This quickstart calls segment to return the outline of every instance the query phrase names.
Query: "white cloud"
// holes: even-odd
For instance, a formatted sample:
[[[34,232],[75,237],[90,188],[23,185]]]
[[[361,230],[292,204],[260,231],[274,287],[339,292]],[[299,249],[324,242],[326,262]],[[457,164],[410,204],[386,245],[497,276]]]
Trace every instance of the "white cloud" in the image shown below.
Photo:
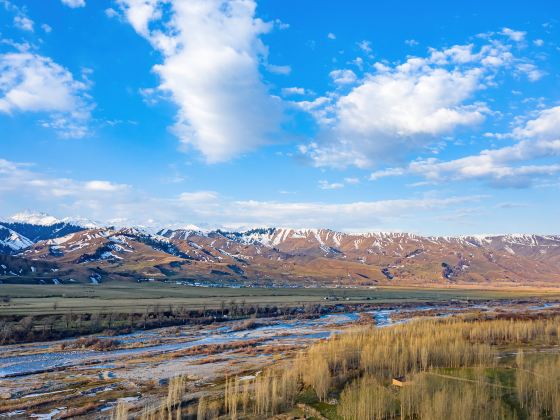
[[[428,159],[412,163],[409,170],[413,173],[420,174],[430,181],[439,182],[465,180],[481,180],[495,187],[515,187],[519,188],[529,186],[536,178],[549,176],[560,173],[560,164],[544,165],[530,165],[512,166],[508,163],[514,163],[515,159],[502,159],[499,152],[513,153],[518,152],[517,148],[510,149],[502,149],[498,151],[486,150],[477,155],[446,162],[440,162],[435,159]]]
[[[40,121],[40,125],[45,128],[51,129],[57,132],[58,136],[64,139],[77,139],[82,138],[90,134],[90,129],[86,121],[82,117],[76,118],[72,116],[60,115],[53,115],[47,120]]]
[[[269,93],[260,73],[261,64],[266,65],[268,50],[261,40],[261,35],[271,31],[274,24],[255,17],[256,4],[254,0],[194,0],[189,2],[156,0],[118,0],[127,20],[139,34],[147,38],[163,56],[163,62],[153,68],[161,81],[159,89],[168,93],[178,107],[174,132],[184,145],[191,145],[202,153],[209,162],[224,161],[262,145],[273,141],[280,123],[282,108],[281,101]],[[269,65],[267,69],[287,71],[287,67]]]
[[[364,154],[355,152],[352,140],[339,139],[333,142],[329,140],[320,145],[314,142],[307,145],[300,145],[298,148],[301,154],[310,158],[315,166],[320,167],[330,167],[341,168],[349,165],[353,165],[360,168],[365,168],[371,165],[371,161]]]
[[[402,168],[389,168],[385,169],[376,171],[371,174],[369,179],[373,181],[386,177],[388,177],[404,175],[406,171]]]
[[[142,97],[144,102],[149,105],[153,105],[157,104],[160,100],[164,99],[164,92],[155,88],[140,88],[139,93]]]
[[[518,31],[505,27],[504,27],[500,33],[508,37],[513,41],[518,42],[520,42],[524,40],[527,33],[523,31]]]
[[[533,42],[534,45],[540,47],[544,45],[544,41],[541,39],[535,39]]]
[[[325,180],[320,180],[319,183],[319,188],[323,190],[332,190],[344,188],[344,184],[339,182],[331,183]]]
[[[447,132],[458,125],[468,125],[482,121],[482,107],[466,107],[459,105],[464,101],[479,87],[481,73],[477,70],[462,72],[451,72],[441,69],[429,70],[417,72],[399,71],[395,73],[373,76],[338,101],[337,108],[342,130],[360,133],[381,133],[386,130],[405,136],[420,134],[436,135]]]
[[[356,74],[352,70],[344,69],[338,69],[330,72],[329,75],[333,79],[334,83],[341,85],[354,83],[357,79]]]
[[[14,15],[13,20],[13,24],[15,28],[25,31],[34,32],[34,21],[30,19],[27,15],[27,10],[25,6],[20,7],[13,3],[8,0],[0,0],[0,5],[9,13]],[[9,43],[11,41],[6,39],[0,40],[5,43]]]
[[[424,198],[416,199],[368,201],[333,204],[314,202],[288,202],[234,201],[229,207],[229,217],[234,212],[243,216],[235,218],[229,218],[229,223],[244,226],[278,226],[302,228],[307,227],[329,227],[342,230],[365,230],[372,229],[375,225],[379,228],[390,224],[392,220],[401,219],[407,215],[418,214],[423,211],[427,211],[478,200],[479,197],[451,197],[447,199]],[[442,203],[439,208],[437,202]]]
[[[353,64],[361,71],[364,69],[364,59],[361,57],[356,57],[355,59],[350,62]]]
[[[71,8],[76,8],[85,7],[86,5],[85,0],[61,0],[63,4]]]
[[[527,138],[535,138],[541,140],[550,141],[555,140],[560,138],[560,106],[546,109],[539,112],[536,118],[529,120],[522,126],[515,128],[513,132],[513,136],[520,139]]]
[[[49,33],[52,32],[52,27],[50,25],[46,24],[42,24],[41,27],[41,28],[45,33]]]
[[[127,188],[127,186],[123,184],[115,184],[108,181],[98,180],[91,180],[93,181],[88,181],[84,183],[84,188],[89,191],[113,192],[119,191]]]
[[[278,28],[282,30],[288,29],[290,28],[290,24],[283,22],[279,19],[275,19],[274,21],[274,25]]]
[[[201,226],[213,228],[230,226],[243,227],[259,226],[326,227],[343,230],[402,229],[407,219],[417,221],[424,216],[429,220],[442,209],[453,208],[481,200],[481,196],[449,197],[422,196],[408,199],[328,203],[308,201],[293,201],[289,202],[249,200],[237,200],[225,197],[213,191],[187,191],[169,198],[150,196],[127,185],[98,180],[82,181],[66,178],[57,178],[33,170],[33,165],[12,162],[0,158],[0,198],[5,204],[1,211],[6,214],[28,208],[72,216],[80,215],[89,219],[120,224],[150,225],[161,228],[167,225],[191,223]],[[12,200],[15,193],[19,200]]]
[[[184,192],[180,194],[178,199],[182,202],[187,203],[193,204],[200,203],[208,203],[217,201],[219,197],[218,193],[211,191],[198,191],[196,192]]]
[[[507,202],[502,202],[504,203],[499,203],[495,206],[496,208],[505,209],[525,208],[529,207],[529,205],[525,203]]]
[[[116,197],[113,193],[123,192],[129,189],[129,186],[122,184],[117,184],[104,180],[79,181],[67,178],[54,177],[38,172],[32,170],[33,165],[13,162],[0,158],[0,193],[4,193],[17,191],[19,198],[27,195],[41,199],[49,200],[55,197],[74,198],[83,199],[103,196],[107,198]]]
[[[305,88],[299,87],[288,87],[286,88],[282,88],[282,93],[284,96],[299,95],[305,95],[307,92]]]
[[[552,176],[560,173],[560,164],[557,159],[560,155],[560,106],[541,111],[534,119],[515,129],[509,136],[517,140],[515,144],[501,148],[484,150],[477,154],[449,161],[442,161],[432,158],[419,160],[411,162],[407,168],[392,168],[375,172],[370,177],[374,180],[386,176],[397,176],[407,174],[420,175],[432,182],[445,182],[451,180],[480,180],[497,187],[526,187],[532,184],[535,179]],[[544,163],[535,163],[534,160],[553,159]]]
[[[92,105],[87,94],[88,84],[81,81],[75,80],[73,76],[68,70],[46,57],[28,52],[0,53],[0,112],[11,114],[19,112],[43,112],[48,114],[48,119],[41,124],[54,129],[63,137],[83,137],[88,131],[87,126]]]
[[[279,65],[267,64],[265,67],[269,72],[282,75],[289,75],[291,72],[291,67],[287,65]]]
[[[350,185],[355,185],[360,183],[360,179],[356,177],[346,177],[348,178],[344,178],[345,183],[349,184]]]
[[[326,153],[319,154],[332,156],[325,161],[318,153],[311,154],[317,166],[344,166],[350,164],[358,166],[368,166],[376,159],[384,159],[431,143],[433,136],[441,135],[452,131],[456,126],[477,124],[483,120],[486,109],[481,104],[462,105],[479,88],[481,75],[477,70],[462,72],[451,72],[441,69],[430,69],[425,71],[415,71],[411,72],[398,70],[387,74],[372,75],[348,94],[337,99],[332,107],[334,126],[328,127]],[[322,145],[314,152],[319,152],[326,146]]]
[[[330,75],[339,83],[345,82],[351,89],[348,93],[332,92],[312,102],[300,101],[300,107],[312,114],[320,125],[320,132],[313,143],[300,147],[300,151],[308,157],[317,166],[344,167],[350,165],[366,167],[401,161],[411,153],[425,150],[434,145],[441,143],[442,137],[453,133],[460,128],[470,128],[483,122],[490,111],[485,103],[476,100],[476,94],[496,84],[496,78],[500,69],[514,67],[518,71],[527,73],[533,78],[537,78],[536,67],[523,66],[527,61],[515,58],[511,52],[511,46],[495,41],[477,48],[473,44],[457,45],[441,50],[430,49],[428,57],[410,57],[402,64],[391,66],[386,63],[376,63],[374,72],[365,74],[359,81],[352,71],[337,70]]]
[[[18,15],[14,17],[13,22],[15,27],[22,30],[33,32],[34,28],[34,23],[32,20],[25,16],[21,15]]]
[[[364,52],[368,54],[372,52],[371,44],[370,41],[364,40],[363,40],[358,43],[358,47]]]
[[[534,82],[539,80],[546,74],[535,65],[531,63],[520,63],[516,65],[516,69],[521,73],[526,75],[529,81]]]
[[[419,42],[417,40],[413,39],[409,39],[404,41],[407,46],[413,47],[419,45]]]
[[[108,8],[106,8],[104,12],[106,16],[110,18],[114,18],[119,16],[119,13],[114,9],[110,7]]]
[[[334,40],[336,39],[336,35],[335,34],[331,32],[332,33],[328,33],[327,36],[328,39]]]

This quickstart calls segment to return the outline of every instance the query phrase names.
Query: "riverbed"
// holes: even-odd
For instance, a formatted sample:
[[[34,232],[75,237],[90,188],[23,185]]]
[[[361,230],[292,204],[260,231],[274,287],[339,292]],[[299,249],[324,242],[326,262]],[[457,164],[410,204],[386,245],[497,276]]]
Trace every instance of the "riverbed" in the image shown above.
[[[70,405],[92,400],[96,403],[95,411],[100,418],[123,397],[137,401],[164,387],[169,378],[185,374],[194,389],[211,386],[213,382],[228,375],[250,374],[305,347],[318,340],[325,339],[355,326],[359,323],[385,327],[415,319],[424,315],[441,317],[475,311],[527,311],[556,310],[560,308],[560,302],[521,304],[506,304],[496,302],[482,304],[432,305],[386,308],[370,311],[333,313],[309,319],[287,319],[267,318],[254,320],[252,324],[241,321],[222,322],[204,326],[187,326],[163,328],[112,337],[96,336],[101,339],[115,340],[119,343],[118,348],[106,351],[71,348],[77,339],[45,343],[33,343],[1,347],[0,361],[0,393],[3,392],[5,403],[0,410],[0,417],[25,418],[35,415],[45,419],[56,418]]]

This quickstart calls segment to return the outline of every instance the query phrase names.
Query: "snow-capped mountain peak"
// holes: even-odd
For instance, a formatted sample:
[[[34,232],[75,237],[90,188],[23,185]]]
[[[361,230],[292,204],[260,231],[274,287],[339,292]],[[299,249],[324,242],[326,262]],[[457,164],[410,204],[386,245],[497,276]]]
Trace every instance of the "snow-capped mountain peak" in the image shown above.
[[[55,217],[45,213],[37,212],[24,211],[24,212],[17,213],[9,217],[8,221],[14,223],[23,223],[35,225],[47,226],[51,226],[58,223],[61,223],[61,221]]]
[[[83,221],[74,219],[66,219],[62,220],[48,214],[26,211],[14,215],[0,222],[1,225],[28,239],[33,243],[43,240],[51,239],[63,236],[75,232],[87,229],[91,229],[91,223],[83,223]]]
[[[104,226],[100,223],[87,218],[79,217],[66,217],[60,220],[63,223],[69,224],[75,226],[82,227],[88,229],[94,229],[103,227]]]
[[[560,281],[560,235],[474,235],[457,237],[427,236],[402,232],[343,233],[327,229],[257,228],[241,231],[220,230],[204,231],[196,226],[181,225],[179,230],[169,226],[156,232],[152,226],[114,226],[89,229],[69,224],[69,219],[50,226],[11,222],[0,225],[0,254],[10,254],[28,260],[55,263],[67,270],[75,270],[69,275],[73,279],[85,270],[104,270],[109,278],[138,279],[154,278],[166,281],[182,281],[186,278],[200,278],[223,284],[232,284],[237,281],[267,284],[296,284],[305,286],[325,283],[351,285],[452,283],[483,284],[494,281],[521,284],[527,281],[548,283]],[[48,215],[43,215],[38,219],[27,213],[24,219],[21,215],[15,220],[48,223]]]
[[[24,211],[15,214],[5,219],[5,223],[16,223],[47,227],[62,224],[70,225],[83,228],[90,229],[98,228],[102,226],[100,223],[81,217],[67,217],[60,219],[46,213],[40,212]]]

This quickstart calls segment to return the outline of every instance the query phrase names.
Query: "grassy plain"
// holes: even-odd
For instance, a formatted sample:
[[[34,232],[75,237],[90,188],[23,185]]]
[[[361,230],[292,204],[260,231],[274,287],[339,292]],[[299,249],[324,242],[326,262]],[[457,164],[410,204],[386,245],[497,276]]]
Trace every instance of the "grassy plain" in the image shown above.
[[[441,302],[453,300],[466,301],[494,299],[519,299],[540,298],[544,300],[560,300],[560,289],[533,289],[529,288],[507,289],[445,288],[418,288],[380,287],[373,289],[283,288],[208,288],[158,283],[110,283],[99,285],[0,285],[0,315],[42,315],[67,312],[80,313],[112,312],[119,313],[142,312],[148,308],[158,307],[185,307],[189,309],[218,308],[223,305],[228,305],[233,301],[249,305],[290,306],[318,303],[329,305],[340,303],[360,303],[383,304],[415,302]]]

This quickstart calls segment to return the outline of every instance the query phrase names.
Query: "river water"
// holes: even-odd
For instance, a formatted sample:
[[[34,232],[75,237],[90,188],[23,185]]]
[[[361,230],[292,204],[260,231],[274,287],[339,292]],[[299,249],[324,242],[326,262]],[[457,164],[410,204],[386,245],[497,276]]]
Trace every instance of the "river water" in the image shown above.
[[[237,331],[233,329],[235,322],[231,321],[218,328],[210,328],[195,331],[192,327],[183,327],[182,331],[187,331],[177,336],[176,329],[165,328],[111,337],[124,344],[135,343],[157,339],[164,339],[162,343],[135,348],[106,351],[74,350],[52,350],[59,347],[56,343],[34,343],[17,346],[5,346],[4,350],[9,350],[10,356],[0,357],[0,378],[19,377],[45,371],[59,370],[68,367],[86,365],[90,368],[106,368],[116,361],[132,356],[152,355],[162,353],[170,353],[202,345],[224,344],[232,342],[247,341],[257,339],[273,343],[287,343],[302,339],[311,340],[326,338],[339,332],[344,327],[356,322],[359,318],[359,313],[342,313],[325,315],[315,319],[296,319],[290,320],[260,319],[256,321],[267,324],[253,329]],[[443,310],[442,316],[447,316],[451,313],[458,313],[473,309],[488,310],[488,306],[482,305],[455,307],[444,306],[440,307],[422,305],[405,309],[387,309],[368,312],[373,318],[377,327],[383,327],[406,321],[410,319],[393,320],[392,316],[397,312],[417,312]],[[560,303],[527,306],[524,310],[538,310],[560,305]],[[75,339],[65,340],[67,344]]]

